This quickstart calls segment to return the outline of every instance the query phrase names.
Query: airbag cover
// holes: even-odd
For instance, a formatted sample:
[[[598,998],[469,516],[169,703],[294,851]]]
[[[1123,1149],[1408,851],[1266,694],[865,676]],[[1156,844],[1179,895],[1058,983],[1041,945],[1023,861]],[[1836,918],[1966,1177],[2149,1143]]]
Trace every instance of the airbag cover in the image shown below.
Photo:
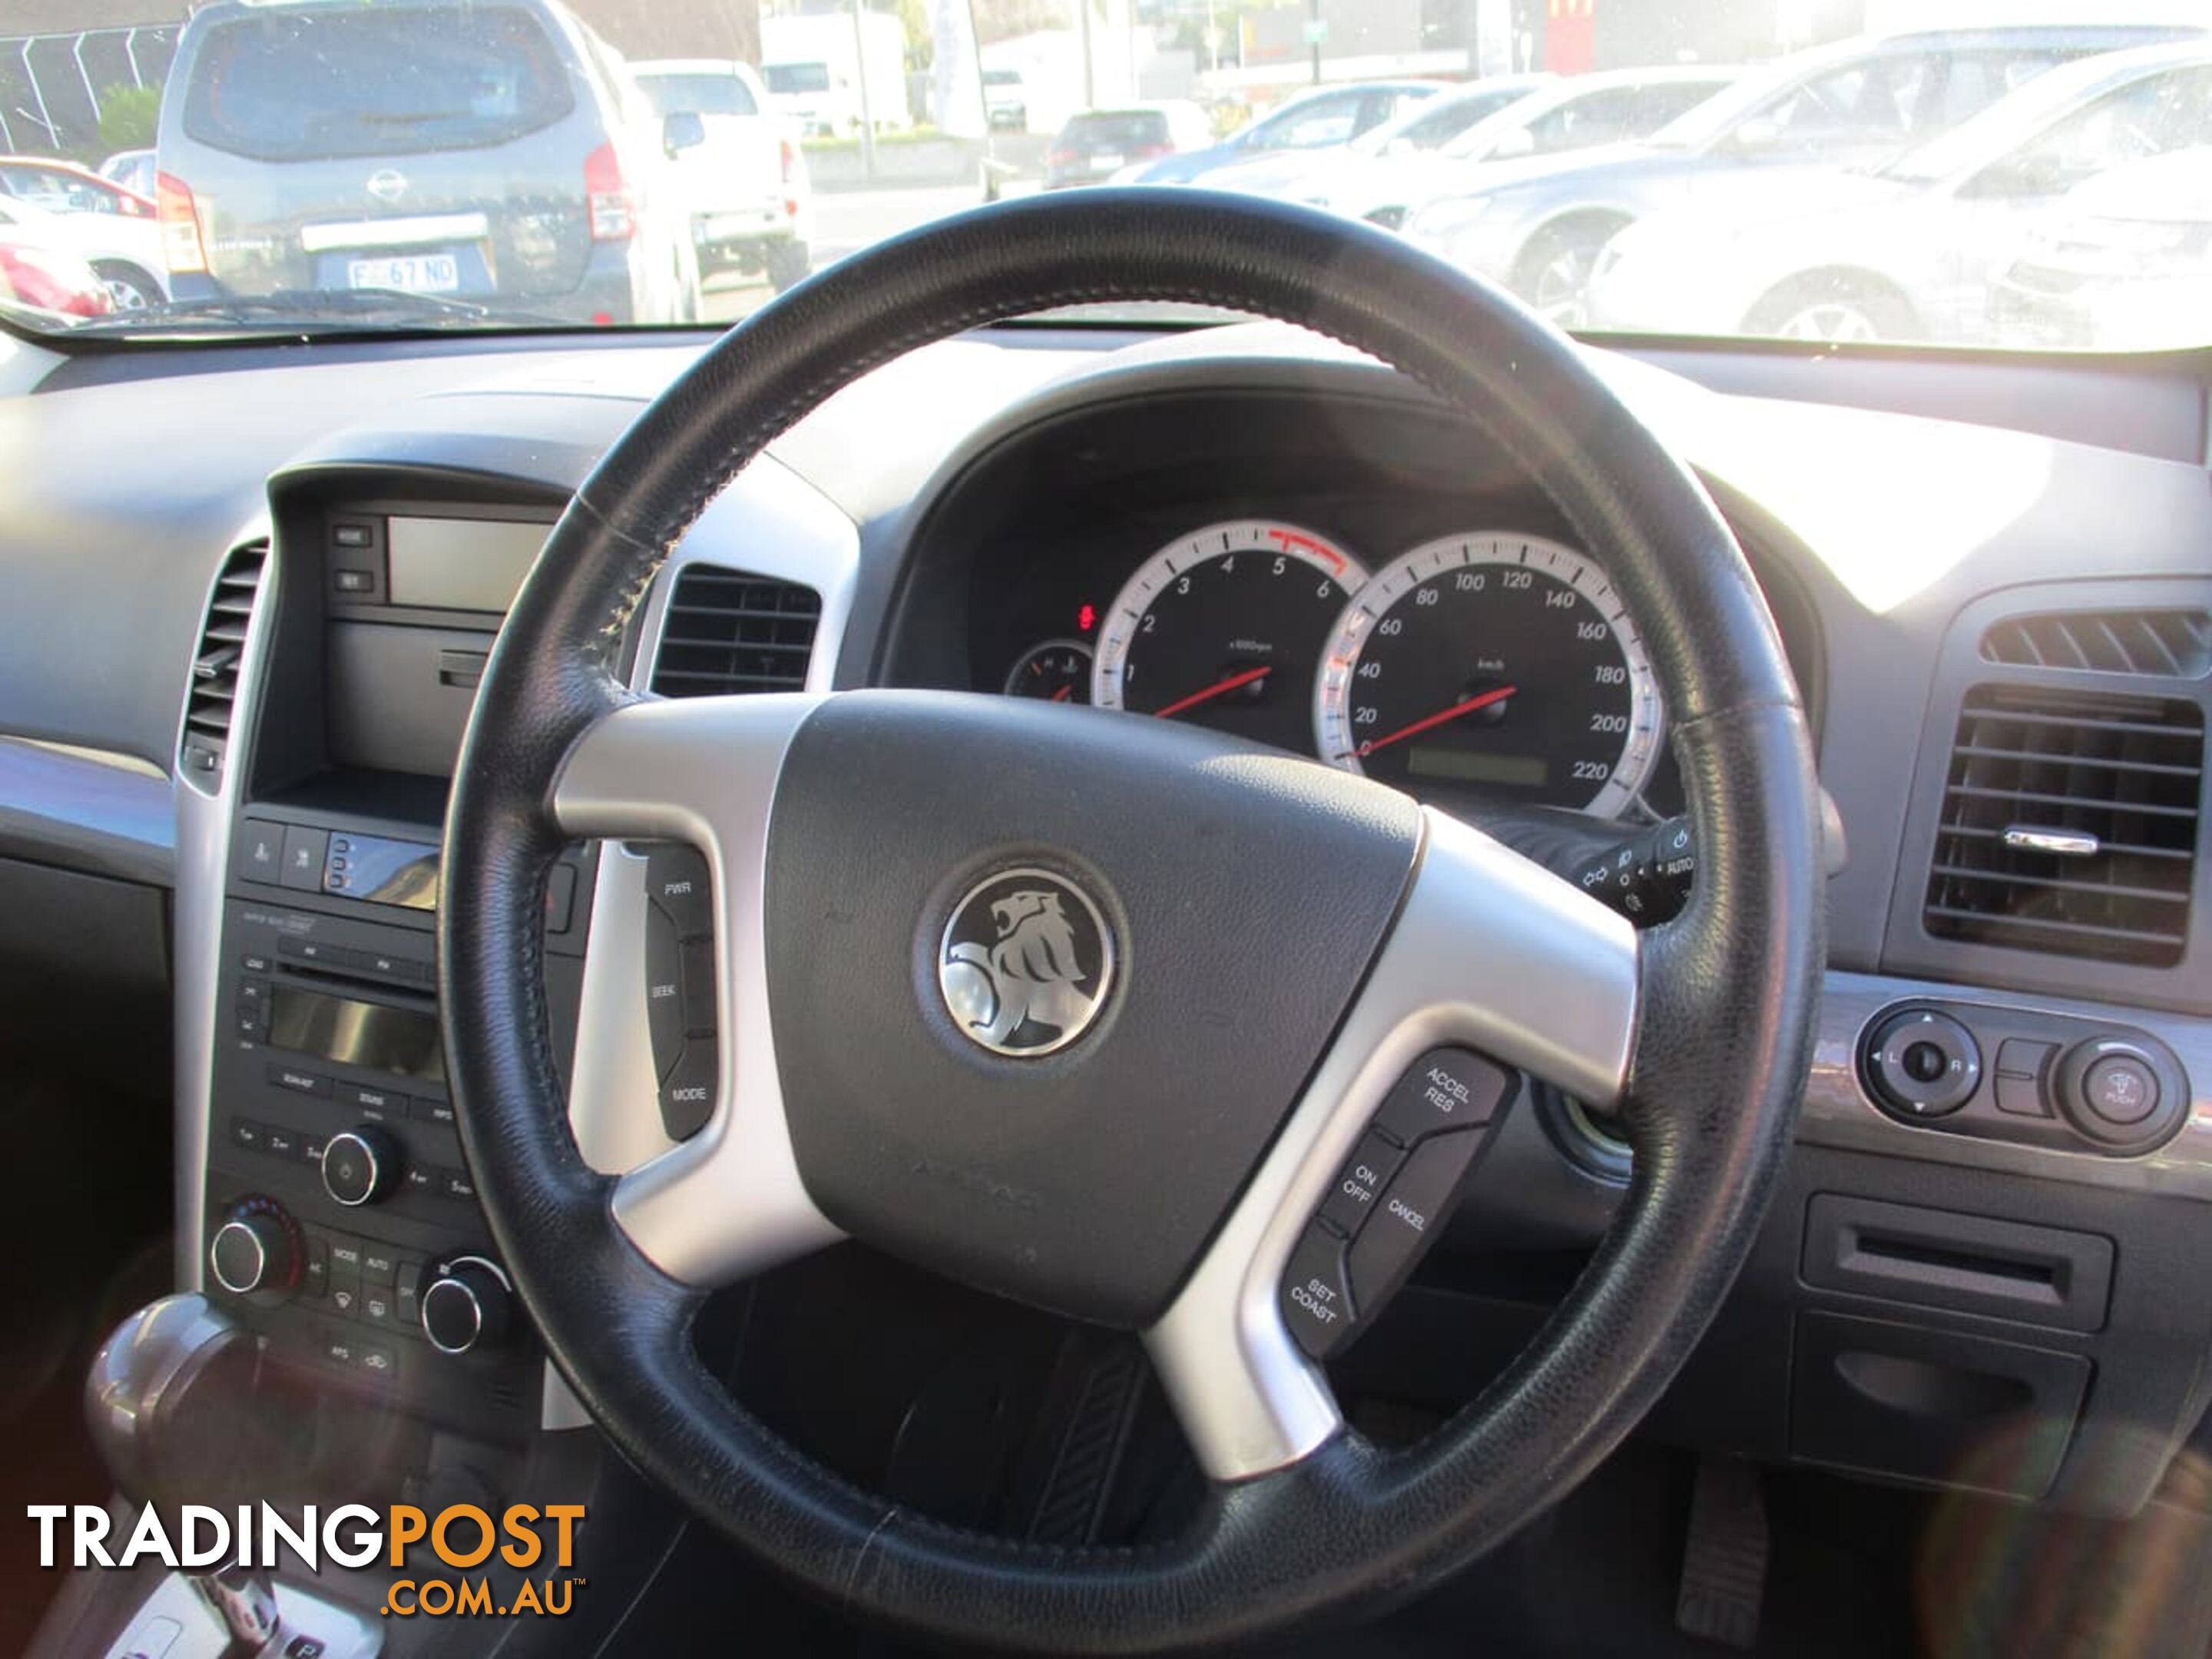
[[[767,957],[775,1049],[801,1177],[823,1213],[855,1237],[978,1286],[1106,1325],[1139,1328],[1161,1314],[1297,1097],[1387,933],[1419,851],[1419,811],[1402,795],[1314,763],[1135,715],[954,694],[866,691],[830,700],[797,733],[778,785],[767,861]],[[939,984],[948,923],[967,894],[1005,870],[1056,873],[1094,901],[1113,938],[1115,963],[1094,1023],[1050,1053],[1000,1055],[967,1035]],[[1031,954],[1053,973],[1049,939]]]

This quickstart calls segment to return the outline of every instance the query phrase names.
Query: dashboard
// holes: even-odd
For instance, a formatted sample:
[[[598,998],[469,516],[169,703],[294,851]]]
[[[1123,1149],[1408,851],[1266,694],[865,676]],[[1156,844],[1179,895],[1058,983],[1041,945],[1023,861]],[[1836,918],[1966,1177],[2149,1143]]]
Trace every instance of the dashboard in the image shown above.
[[[1998,1487],[2094,1505],[2139,1499],[2204,1411],[2212,1309],[2185,1287],[2212,1241],[2212,940],[2200,813],[2211,516],[2200,434],[2142,453],[2006,428],[2004,379],[1944,394],[1982,422],[1830,405],[1815,363],[1771,380],[1655,355],[1598,359],[1639,412],[1699,474],[1741,541],[1810,710],[1839,834],[1830,857],[1830,970],[1797,1150],[1752,1266],[1657,1419],[1662,1432],[1741,1455],[1948,1485],[1980,1430],[1850,1386],[1852,1373],[1972,1378],[2054,1429]],[[182,1283],[211,1285],[315,1376],[493,1440],[580,1422],[509,1308],[496,1353],[469,1355],[502,1298],[433,1048],[434,871],[454,743],[522,565],[597,458],[699,347],[523,342],[337,346],[306,362],[270,349],[11,367],[37,389],[0,403],[0,443],[22,464],[0,515],[0,569],[28,613],[58,617],[0,659],[0,884],[64,871],[119,938],[173,937]],[[1380,779],[1470,820],[1538,825],[1525,849],[1621,849],[1677,821],[1682,798],[1637,618],[1534,477],[1468,419],[1376,365],[1287,331],[1232,326],[1188,334],[1023,328],[947,342],[871,375],[780,441],[684,537],[623,642],[624,671],[641,693],[917,686],[1064,703],[1066,718],[1186,720]],[[701,1132],[730,1036],[705,1018],[712,956],[704,873],[677,848],[611,845],[571,854],[550,915],[550,998],[586,1161],[616,1172]],[[1622,1149],[1565,1100],[1511,1116],[1407,1305],[1342,1362],[1395,1399],[1471,1398],[1482,1334],[1542,1316],[1537,1285],[1588,1254],[1624,1188]],[[2100,862],[2057,870],[2004,837],[2038,826],[2098,837]],[[154,433],[128,492],[92,459],[119,424]],[[0,908],[0,960],[35,964],[51,945]],[[425,1296],[445,1284],[466,1329],[420,1335]],[[575,1008],[617,993],[630,1017],[594,1031]],[[301,1275],[271,1288],[255,1276],[281,1257]]]
[[[967,688],[1191,722],[1375,777],[1431,804],[1476,811],[1543,807],[1631,823],[1659,823],[1682,808],[1660,698],[1633,614],[1541,492],[1501,465],[1490,478],[1469,472],[1463,430],[1431,412],[1257,395],[1228,400],[1196,393],[1146,401],[1140,414],[1113,405],[1010,441],[949,484],[917,544],[917,566],[928,569],[939,548],[975,548],[970,568],[945,577],[969,587]],[[1819,665],[1819,635],[1800,584],[1754,544],[1753,553],[1793,665]],[[1813,697],[1818,676],[1799,667],[1800,685]]]

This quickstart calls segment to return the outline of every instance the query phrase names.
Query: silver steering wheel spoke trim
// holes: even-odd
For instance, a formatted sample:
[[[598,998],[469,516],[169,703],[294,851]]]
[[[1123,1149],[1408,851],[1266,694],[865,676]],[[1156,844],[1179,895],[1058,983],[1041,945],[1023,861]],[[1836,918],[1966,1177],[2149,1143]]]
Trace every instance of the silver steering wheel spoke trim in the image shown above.
[[[785,1113],[769,1014],[764,911],[768,836],[776,787],[792,738],[823,696],[796,693],[635,702],[614,710],[586,732],[568,754],[551,797],[561,830],[573,836],[682,841],[708,857],[717,905],[718,1071],[715,1106],[702,1130],[618,1178],[611,1200],[613,1218],[645,1256],[673,1278],[706,1289],[731,1283],[836,1242],[842,1236],[811,1201],[799,1176]],[[581,1024],[633,1017],[634,1004],[587,994]]]
[[[1462,1044],[1550,1083],[1589,1106],[1604,1110],[1621,1098],[1638,1020],[1638,935],[1626,919],[1476,830],[1428,810],[1420,857],[1401,913],[1337,1036],[1242,1196],[1174,1302],[1144,1337],[1153,1363],[1203,1469],[1217,1482],[1247,1480],[1300,1462],[1342,1429],[1341,1414],[1322,1370],[1298,1347],[1279,1311],[1279,1287],[1291,1252],[1371,1117],[1405,1070],[1431,1048]]]

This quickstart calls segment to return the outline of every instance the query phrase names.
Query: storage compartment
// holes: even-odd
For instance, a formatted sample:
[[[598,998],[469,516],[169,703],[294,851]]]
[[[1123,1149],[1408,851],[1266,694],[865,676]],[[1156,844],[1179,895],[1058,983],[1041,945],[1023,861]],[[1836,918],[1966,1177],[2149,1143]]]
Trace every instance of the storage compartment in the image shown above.
[[[1801,1274],[1808,1285],[2078,1332],[2095,1332],[2105,1325],[2113,1268],[2114,1245],[2100,1236],[1822,1193],[1808,1202]]]
[[[2041,1497],[2051,1485],[2071,1436],[2092,1370],[2087,1358],[1988,1339],[1823,1312],[1800,1315],[1795,1338],[1790,1437],[1791,1455],[1800,1460],[1856,1473],[1912,1480],[2027,1498]]]

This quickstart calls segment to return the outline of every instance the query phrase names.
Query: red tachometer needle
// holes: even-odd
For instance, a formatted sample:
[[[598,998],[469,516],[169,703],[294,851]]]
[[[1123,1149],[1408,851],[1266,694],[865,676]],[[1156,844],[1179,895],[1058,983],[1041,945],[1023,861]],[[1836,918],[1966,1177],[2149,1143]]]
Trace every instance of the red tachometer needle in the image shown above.
[[[1509,685],[1479,694],[1445,709],[1413,722],[1381,738],[1359,744],[1356,752],[1364,757],[1470,713],[1509,699],[1516,694],[1518,687]]]
[[[1063,685],[1054,691],[1049,700],[1055,703],[1066,701],[1071,697],[1073,689],[1073,685]]]
[[[1171,717],[1218,697],[1261,679],[1272,672],[1272,665],[1263,665],[1237,673],[1192,694],[1154,712],[1157,718]]]

